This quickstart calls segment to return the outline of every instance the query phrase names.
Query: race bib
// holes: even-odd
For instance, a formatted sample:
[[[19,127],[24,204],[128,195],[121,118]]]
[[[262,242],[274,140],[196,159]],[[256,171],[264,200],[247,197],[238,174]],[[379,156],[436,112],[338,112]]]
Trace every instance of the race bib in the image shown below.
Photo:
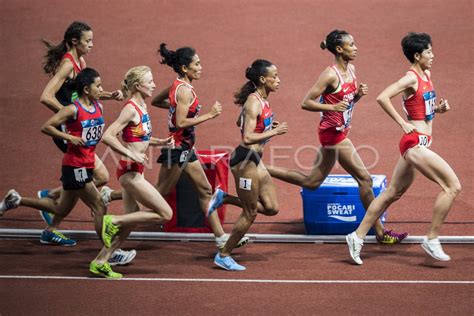
[[[149,114],[144,114],[142,120],[143,132],[144,130],[145,135],[150,135],[152,132],[151,120],[150,119]]]
[[[86,168],[84,167],[80,168],[78,168],[74,169],[74,173],[75,179],[77,182],[84,182],[86,181],[88,177]]]
[[[428,91],[423,93],[423,97],[425,105],[425,117],[427,120],[431,120],[433,118],[434,114],[434,110],[436,103],[436,96],[435,91]]]
[[[429,147],[431,144],[431,140],[429,136],[425,135],[418,135],[419,142],[418,145],[424,147]]]
[[[348,109],[343,112],[344,126],[347,128],[350,124],[352,119],[352,115],[354,107],[354,104],[355,103],[351,102],[348,107]]]
[[[100,140],[102,136],[104,129],[105,125],[103,117],[100,117],[100,118],[81,121],[82,129],[83,127],[82,134],[82,138],[85,142],[85,147],[91,146],[95,146]]]
[[[263,132],[264,132],[268,131],[272,129],[273,118],[273,114],[269,117],[265,118],[263,122],[264,124],[264,128]]]
[[[173,123],[173,117],[176,111],[176,108],[170,106],[169,108],[168,117],[168,125],[169,129],[174,129],[176,128],[174,124]]]
[[[251,189],[252,179],[246,178],[239,178],[239,188],[245,190],[250,191]]]
[[[188,156],[190,152],[189,150],[185,150],[187,151],[183,151],[180,156],[179,162],[181,162],[182,163],[187,161],[188,157]]]

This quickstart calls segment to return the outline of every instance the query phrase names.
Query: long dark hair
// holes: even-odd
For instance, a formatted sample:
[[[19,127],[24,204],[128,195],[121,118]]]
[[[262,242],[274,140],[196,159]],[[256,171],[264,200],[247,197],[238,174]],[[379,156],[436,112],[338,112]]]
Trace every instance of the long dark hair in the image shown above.
[[[54,75],[64,55],[72,45],[72,40],[76,39],[80,40],[83,32],[90,31],[91,27],[87,23],[75,21],[68,27],[65,33],[62,41],[57,45],[56,45],[45,39],[41,39],[47,49],[47,53],[44,57],[43,69],[46,74],[50,74]]]
[[[259,59],[253,62],[251,66],[246,69],[245,76],[248,80],[234,95],[234,103],[241,106],[245,103],[248,97],[251,93],[255,92],[257,88],[260,84],[259,80],[261,76],[265,76],[268,72],[268,68],[274,65],[270,61]]]
[[[344,40],[343,42],[343,37],[346,36],[350,35],[349,33],[343,30],[338,30],[336,29],[327,35],[325,41],[321,42],[320,46],[322,50],[327,49],[335,55],[338,55],[338,51],[337,53],[336,48],[338,46],[343,46]]]
[[[165,43],[161,43],[158,52],[163,58],[160,64],[165,64],[173,68],[175,72],[182,76],[183,75],[182,70],[182,66],[189,66],[191,62],[196,53],[195,49],[190,47],[184,47],[180,48],[175,51],[168,50]]]

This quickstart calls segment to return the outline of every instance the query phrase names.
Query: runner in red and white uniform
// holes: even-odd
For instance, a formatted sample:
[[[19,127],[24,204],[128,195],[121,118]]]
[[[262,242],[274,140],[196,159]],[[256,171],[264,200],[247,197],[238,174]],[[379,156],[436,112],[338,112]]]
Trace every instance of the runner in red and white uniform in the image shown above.
[[[300,171],[271,166],[266,166],[272,176],[289,183],[311,189],[316,189],[321,185],[332,169],[336,161],[356,180],[359,186],[360,198],[366,210],[374,198],[372,183],[372,179],[348,135],[355,105],[362,97],[368,93],[368,88],[366,84],[361,83],[357,85],[355,73],[355,67],[350,63],[357,57],[357,48],[353,37],[345,31],[335,30],[327,35],[326,40],[321,43],[321,48],[329,50],[335,57],[335,64],[325,69],[305,97],[302,103],[302,108],[307,111],[320,112],[322,116],[320,122],[318,132],[321,145],[312,169],[308,176]],[[377,239],[380,243],[392,244],[397,243],[404,239],[407,235],[406,233],[400,234],[385,229],[379,219],[374,226]]]
[[[273,112],[267,99],[270,93],[278,90],[280,83],[276,66],[266,60],[259,59],[253,62],[251,66],[247,68],[246,73],[247,82],[235,95],[235,103],[242,107],[241,114],[238,121],[241,131],[242,141],[236,149],[231,154],[230,166],[234,177],[238,197],[232,196],[219,189],[215,192],[208,212],[214,214],[216,209],[223,204],[232,204],[242,208],[242,212],[233,229],[231,235],[223,247],[215,256],[214,263],[221,268],[231,271],[241,271],[247,269],[239,264],[231,257],[231,253],[238,245],[247,232],[259,213],[269,216],[273,216],[279,213],[279,206],[275,186],[264,164],[261,160],[265,144],[274,136],[286,134],[288,127],[287,122],[279,123],[273,120]]]
[[[428,254],[438,260],[447,261],[451,258],[444,252],[438,238],[441,227],[454,201],[461,189],[460,183],[455,173],[446,161],[428,148],[431,144],[432,124],[435,113],[444,113],[450,109],[448,102],[442,98],[436,103],[436,94],[431,81],[430,69],[434,58],[431,37],[425,33],[409,33],[401,42],[404,54],[411,63],[410,70],[400,79],[385,89],[376,99],[386,113],[400,126],[404,133],[399,144],[401,155],[393,172],[392,178],[387,190],[374,200],[368,209],[366,215],[356,231],[350,234],[346,238],[351,256],[357,264],[362,264],[360,254],[365,236],[370,228],[379,216],[404,194],[413,182],[417,170],[429,179],[440,186],[441,190],[434,204],[432,222],[427,234],[421,245]],[[403,107],[407,116],[406,122],[396,110],[390,100],[401,93],[403,97]]]
[[[160,46],[159,53],[163,58],[162,63],[172,67],[179,77],[173,82],[171,87],[159,93],[152,102],[153,105],[169,108],[168,123],[169,132],[175,141],[175,147],[163,149],[157,162],[161,164],[159,179],[156,187],[161,194],[166,197],[176,185],[182,173],[186,174],[194,185],[198,194],[199,202],[202,211],[206,214],[211,198],[212,189],[201,164],[195,154],[195,130],[196,126],[220,115],[222,111],[222,106],[219,102],[215,102],[210,111],[204,114],[200,114],[201,107],[191,82],[200,79],[202,67],[199,56],[193,48],[187,47],[180,48],[175,51],[169,50],[163,42]],[[208,221],[215,236],[217,248],[222,248],[228,238],[224,231],[216,212],[209,216]],[[248,242],[248,237],[240,241],[240,247]],[[167,91],[168,101],[164,100]]]
[[[95,167],[95,147],[101,139],[104,128],[104,121],[102,111],[102,107],[97,101],[103,90],[100,76],[96,71],[90,68],[86,68],[78,74],[76,79],[78,98],[73,104],[63,107],[43,125],[42,131],[48,135],[56,138],[63,139],[68,142],[67,150],[62,161],[61,180],[63,184],[57,204],[52,199],[46,198],[41,199],[22,197],[14,190],[10,190],[6,196],[0,203],[0,215],[9,210],[21,206],[43,209],[53,214],[55,218],[65,218],[80,199],[92,210],[96,232],[100,237],[102,230],[102,219],[107,210],[93,181],[93,171]],[[95,265],[97,274],[101,274],[108,277],[118,277],[111,269],[107,261],[112,254],[110,250],[104,248],[90,265]],[[72,246],[76,243],[55,230],[49,227],[42,233],[41,242],[47,244],[58,243],[65,246]],[[61,131],[56,128],[65,122],[67,128],[67,133]]]
[[[126,74],[122,86],[124,95],[131,94],[131,98],[125,104],[117,120],[110,125],[104,135],[104,142],[116,152],[122,155],[117,170],[117,177],[123,189],[121,193],[124,205],[125,215],[104,215],[104,227],[102,234],[105,246],[113,250],[117,249],[125,240],[134,226],[145,224],[159,224],[170,220],[172,216],[172,209],[158,191],[144,178],[144,163],[147,159],[146,152],[149,146],[173,145],[173,138],[160,139],[152,137],[152,127],[145,100],[151,96],[156,86],[150,68],[146,66],[138,66],[130,69]],[[123,144],[116,138],[122,133]],[[146,210],[141,210],[139,205],[143,205]]]

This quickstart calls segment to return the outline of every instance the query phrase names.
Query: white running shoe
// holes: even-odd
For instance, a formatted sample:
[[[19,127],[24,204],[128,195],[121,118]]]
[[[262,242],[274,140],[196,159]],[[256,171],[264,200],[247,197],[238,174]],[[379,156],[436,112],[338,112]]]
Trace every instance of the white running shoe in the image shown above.
[[[229,236],[228,234],[224,234],[223,236],[215,238],[216,242],[216,245],[219,250],[222,250],[224,247],[226,243],[229,238]],[[235,248],[239,248],[245,246],[249,241],[250,240],[249,237],[245,236],[237,243],[237,244]]]
[[[135,257],[137,253],[136,250],[125,251],[121,249],[116,249],[108,261],[111,266],[120,265],[126,265],[130,263]]]
[[[111,202],[111,194],[113,191],[112,189],[107,186],[103,186],[100,191],[100,194],[102,199],[106,206],[108,206]]]
[[[0,201],[0,216],[3,216],[5,212],[18,207],[20,203],[21,197],[18,192],[12,189],[7,193],[3,200]]]
[[[350,255],[354,261],[355,262],[359,265],[360,265],[364,264],[360,257],[360,253],[363,245],[363,240],[362,240],[356,235],[355,231],[350,234],[346,235],[346,241],[349,248]]]
[[[421,244],[421,247],[432,257],[437,260],[443,261],[447,261],[451,260],[450,256],[446,254],[443,250],[439,240],[438,238],[432,239],[428,239],[426,236]]]

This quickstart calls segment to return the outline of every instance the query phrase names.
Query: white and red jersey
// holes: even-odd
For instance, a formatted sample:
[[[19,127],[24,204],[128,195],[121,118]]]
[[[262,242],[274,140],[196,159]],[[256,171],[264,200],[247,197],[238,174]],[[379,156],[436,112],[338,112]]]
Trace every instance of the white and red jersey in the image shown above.
[[[339,81],[338,85],[334,92],[328,93],[323,93],[321,96],[320,102],[326,104],[336,104],[342,101],[345,101],[349,103],[348,107],[344,112],[334,111],[329,111],[321,112],[321,119],[319,127],[322,130],[335,127],[337,131],[342,131],[350,127],[354,105],[353,101],[358,91],[356,77],[350,66],[348,70],[352,78],[352,82],[345,82],[340,72],[335,65],[331,66],[331,67],[337,74]]]
[[[95,148],[101,139],[105,126],[102,109],[102,105],[95,101],[92,102],[94,107],[92,111],[85,109],[81,103],[77,99],[73,104],[76,109],[76,113],[75,118],[66,122],[66,125],[68,133],[74,136],[82,138],[86,142],[84,146],[78,146],[68,142],[67,147],[67,151],[63,158],[62,165],[76,167],[95,168]]]
[[[199,114],[201,107],[198,100],[197,96],[194,90],[192,85],[178,78],[174,82],[170,89],[169,94],[169,100],[170,104],[168,118],[168,124],[170,135],[174,137],[176,147],[180,147],[186,150],[194,147],[195,141],[195,126],[191,126],[186,128],[176,128],[176,121],[177,92],[180,87],[185,86],[191,89],[193,97],[187,113],[187,118],[196,118]]]
[[[273,117],[273,112],[267,99],[263,99],[258,93],[253,93],[248,96],[254,95],[260,103],[261,107],[261,114],[257,116],[256,126],[253,133],[263,133],[272,129]],[[245,115],[245,109],[243,106],[241,113],[240,123],[241,135],[243,136],[244,131]],[[261,143],[265,143],[269,141],[268,139],[261,142]]]
[[[150,117],[148,113],[142,112],[138,106],[132,100],[128,100],[124,106],[131,104],[135,109],[139,115],[140,119],[139,123],[135,125],[133,122],[129,122],[129,123],[122,131],[122,140],[127,143],[134,142],[139,142],[150,141],[152,132],[152,127]]]
[[[407,116],[408,120],[424,120],[429,121],[433,119],[435,115],[434,111],[436,103],[436,96],[434,88],[430,78],[426,72],[425,74],[428,80],[426,81],[418,75],[417,71],[411,70],[409,71],[412,72],[416,75],[418,82],[418,87],[416,92],[406,100],[403,100],[403,108]]]

